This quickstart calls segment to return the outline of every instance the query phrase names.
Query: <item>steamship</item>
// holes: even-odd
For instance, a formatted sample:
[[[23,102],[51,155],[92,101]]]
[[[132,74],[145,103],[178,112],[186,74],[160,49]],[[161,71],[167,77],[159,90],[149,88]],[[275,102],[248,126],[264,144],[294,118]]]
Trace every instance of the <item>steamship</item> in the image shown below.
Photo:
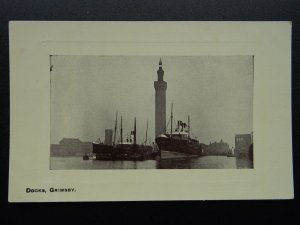
[[[190,137],[190,117],[188,117],[188,124],[185,123],[179,120],[177,123],[177,128],[176,126],[174,133],[173,130],[173,105],[172,103],[171,116],[171,132],[162,134],[155,139],[160,151],[166,151],[182,153],[190,155],[190,154],[194,155],[198,155],[201,156],[203,152],[203,150],[198,140]]]
[[[147,144],[148,121],[147,123],[146,138],[144,144],[137,144],[136,139],[136,117],[134,120],[134,130],[130,132],[130,137],[123,140],[122,117],[121,117],[120,140],[117,144],[116,142],[117,122],[117,114],[116,116],[115,126],[114,133],[114,139],[112,145],[101,143],[93,143],[93,152],[96,156],[96,160],[141,160],[154,159],[158,154],[158,152],[155,152],[152,146]]]

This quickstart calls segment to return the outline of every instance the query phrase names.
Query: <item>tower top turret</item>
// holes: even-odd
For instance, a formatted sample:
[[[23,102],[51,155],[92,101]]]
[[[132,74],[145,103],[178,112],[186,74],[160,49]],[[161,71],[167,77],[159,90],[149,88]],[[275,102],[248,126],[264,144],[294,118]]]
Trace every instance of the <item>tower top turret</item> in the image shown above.
[[[160,57],[159,64],[159,69],[157,70],[158,80],[159,81],[163,81],[164,72],[162,68],[162,62]]]

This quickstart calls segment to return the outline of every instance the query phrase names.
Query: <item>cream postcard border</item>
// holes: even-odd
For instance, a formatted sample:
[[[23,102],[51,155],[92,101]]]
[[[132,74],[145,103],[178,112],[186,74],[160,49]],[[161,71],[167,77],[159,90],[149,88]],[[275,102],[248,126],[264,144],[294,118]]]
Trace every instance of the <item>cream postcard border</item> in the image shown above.
[[[201,200],[224,199],[289,199],[293,197],[292,151],[291,136],[291,23],[287,22],[41,22],[16,21],[9,24],[10,46],[10,159],[9,182],[9,202],[87,201],[122,201],[145,200]],[[254,122],[253,126],[254,138],[254,169],[223,169],[123,170],[49,170],[50,140],[50,86],[49,55],[153,55],[158,56],[239,55],[254,55]],[[50,187],[59,188],[76,188],[76,193],[26,193],[26,188],[44,188],[48,191]]]

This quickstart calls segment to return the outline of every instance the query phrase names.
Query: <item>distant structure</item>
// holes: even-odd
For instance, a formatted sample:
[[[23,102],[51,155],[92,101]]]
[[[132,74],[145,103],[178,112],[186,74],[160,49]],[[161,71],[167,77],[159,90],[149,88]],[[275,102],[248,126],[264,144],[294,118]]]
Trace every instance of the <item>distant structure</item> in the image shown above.
[[[239,156],[249,156],[250,153],[251,155],[251,148],[250,148],[253,143],[252,142],[252,134],[237,134],[235,137],[235,154],[237,154]]]
[[[80,139],[76,138],[64,138],[58,143],[60,144],[51,144],[50,149],[51,156],[73,156],[80,155],[80,156],[86,153],[91,153],[92,151],[92,143],[90,142],[82,142]]]
[[[162,62],[160,58],[159,65],[159,69],[157,70],[158,80],[154,82],[155,92],[155,137],[157,137],[161,134],[165,133],[166,131],[166,96],[167,82],[163,81],[164,71],[162,68]]]
[[[113,131],[112,129],[105,129],[105,139],[104,144],[108,145],[112,145]]]
[[[202,143],[201,144],[201,145],[203,149],[203,153],[206,155],[227,155],[230,149],[229,148],[229,144],[225,142],[221,139],[220,142],[215,142],[208,144],[210,145],[206,145]]]

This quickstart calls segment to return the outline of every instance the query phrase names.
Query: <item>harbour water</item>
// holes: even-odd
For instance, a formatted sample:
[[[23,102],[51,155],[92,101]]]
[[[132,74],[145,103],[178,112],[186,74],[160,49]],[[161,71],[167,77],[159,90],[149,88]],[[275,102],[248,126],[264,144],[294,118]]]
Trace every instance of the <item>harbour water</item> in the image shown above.
[[[247,159],[239,159],[235,157],[219,156],[204,156],[196,158],[169,159],[156,160],[134,161],[110,161],[88,160],[83,160],[83,158],[79,156],[63,157],[55,157],[50,157],[50,169],[55,170],[83,170],[106,169],[245,169],[252,168],[253,166],[251,161]]]

